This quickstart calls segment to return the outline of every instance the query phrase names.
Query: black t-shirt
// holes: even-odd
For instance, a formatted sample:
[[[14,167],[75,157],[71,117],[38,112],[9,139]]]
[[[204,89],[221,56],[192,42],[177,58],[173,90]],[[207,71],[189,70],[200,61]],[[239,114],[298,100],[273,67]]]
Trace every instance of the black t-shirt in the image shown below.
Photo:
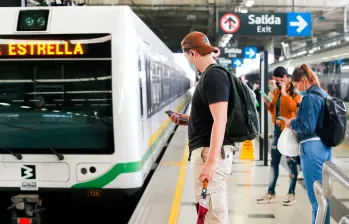
[[[229,96],[230,86],[229,79],[226,73],[222,70],[218,68],[212,68],[205,74],[205,78],[200,80],[195,90],[193,95],[191,108],[190,119],[188,125],[189,149],[191,151],[200,147],[210,147],[211,134],[213,122],[213,118],[209,107],[205,105],[198,91],[198,87],[200,82],[204,81],[204,89],[207,101],[209,105],[218,102],[229,102]],[[224,145],[233,144],[224,138]]]

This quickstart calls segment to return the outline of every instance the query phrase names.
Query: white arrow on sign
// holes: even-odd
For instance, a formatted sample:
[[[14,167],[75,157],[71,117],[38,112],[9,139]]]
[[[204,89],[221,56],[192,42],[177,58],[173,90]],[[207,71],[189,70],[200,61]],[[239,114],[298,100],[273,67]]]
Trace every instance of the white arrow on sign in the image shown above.
[[[249,48],[249,51],[245,53],[249,56],[249,58],[253,58],[256,53],[252,48]]]
[[[297,17],[296,17],[298,21],[294,22],[290,22],[290,26],[297,27],[298,25],[297,32],[299,33],[303,31],[306,26],[307,28],[308,24],[299,14]]]
[[[233,63],[238,67],[240,67],[241,63],[242,64],[240,60],[237,60]]]

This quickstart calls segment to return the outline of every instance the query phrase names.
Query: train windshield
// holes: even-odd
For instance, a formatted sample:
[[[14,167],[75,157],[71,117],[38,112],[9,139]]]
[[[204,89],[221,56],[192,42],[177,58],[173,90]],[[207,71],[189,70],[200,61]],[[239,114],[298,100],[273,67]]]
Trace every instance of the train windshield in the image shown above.
[[[64,154],[110,154],[114,152],[112,108],[111,65],[111,36],[107,34],[82,34],[76,35],[0,36],[0,134],[1,138],[0,148],[6,148],[18,153],[52,153],[49,148]]]

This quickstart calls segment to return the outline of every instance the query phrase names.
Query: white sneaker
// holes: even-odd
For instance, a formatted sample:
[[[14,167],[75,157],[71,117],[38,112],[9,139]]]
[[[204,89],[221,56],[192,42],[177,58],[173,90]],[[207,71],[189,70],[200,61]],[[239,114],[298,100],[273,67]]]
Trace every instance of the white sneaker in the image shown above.
[[[296,199],[295,195],[291,194],[287,194],[289,195],[286,195],[284,200],[283,201],[283,205],[286,206],[291,206],[295,204],[296,203]]]
[[[301,171],[299,171],[297,177],[298,180],[303,180],[304,179],[303,172]]]
[[[257,203],[260,204],[265,204],[272,203],[276,202],[276,195],[267,194],[261,198],[257,199]]]

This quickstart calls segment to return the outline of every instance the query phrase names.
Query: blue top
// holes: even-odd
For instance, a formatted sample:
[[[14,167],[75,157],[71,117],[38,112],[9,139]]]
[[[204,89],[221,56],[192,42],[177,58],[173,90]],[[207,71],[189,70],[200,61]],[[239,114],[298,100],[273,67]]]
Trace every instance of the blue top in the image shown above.
[[[297,136],[299,142],[318,136],[315,132],[316,128],[322,128],[323,123],[324,111],[324,99],[317,95],[311,92],[317,92],[326,97],[329,95],[326,92],[320,88],[316,86],[311,86],[306,92],[302,99],[302,101],[299,109],[297,112],[296,118],[291,121],[290,125],[292,130],[296,132]]]

